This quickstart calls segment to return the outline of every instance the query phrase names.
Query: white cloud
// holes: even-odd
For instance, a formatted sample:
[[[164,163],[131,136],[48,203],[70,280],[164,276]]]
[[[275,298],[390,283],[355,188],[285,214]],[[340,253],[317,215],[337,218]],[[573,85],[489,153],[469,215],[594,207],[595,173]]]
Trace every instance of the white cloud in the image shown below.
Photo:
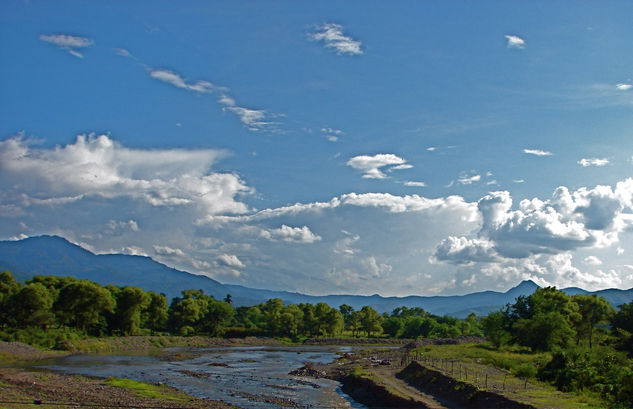
[[[513,182],[514,183],[520,184],[525,182],[525,180],[523,179],[514,179]]]
[[[225,94],[222,94],[218,102],[223,106],[223,110],[231,112],[237,115],[242,124],[252,131],[271,130],[275,130],[278,123],[272,120],[280,115],[271,114],[265,110],[252,109],[238,106],[233,98]]]
[[[412,167],[411,165],[407,164],[405,160],[393,154],[377,154],[373,156],[363,155],[354,157],[348,160],[347,165],[362,172],[363,172],[363,178],[376,179],[383,179],[387,177],[381,170],[381,168],[390,167],[390,170],[406,169]]]
[[[504,35],[507,40],[507,47],[510,48],[514,48],[521,49],[525,48],[525,40],[515,35]]]
[[[594,256],[588,256],[582,261],[586,264],[595,266],[604,264],[602,262],[598,257]]]
[[[294,243],[302,243],[306,244],[313,243],[322,239],[321,237],[313,233],[307,226],[299,227],[291,227],[283,224],[279,229],[262,230],[260,235],[265,238],[272,241],[282,241]]]
[[[134,57],[131,52],[126,49],[122,48],[115,48],[114,51],[115,54],[119,56],[125,57],[132,58]]]
[[[552,156],[553,154],[552,152],[536,149],[524,149],[523,152],[527,154],[538,156]]]
[[[576,162],[580,165],[584,167],[594,166],[601,167],[599,166],[604,166],[610,163],[609,159],[603,158],[584,158]]]
[[[415,181],[408,181],[404,182],[404,185],[410,187],[424,187],[427,185],[423,182]]]
[[[143,249],[137,246],[126,246],[122,248],[121,249],[121,253],[123,254],[148,257],[147,256],[149,255]]]
[[[242,268],[245,267],[245,266],[241,260],[235,255],[229,254],[221,254],[221,255],[217,257],[217,261],[221,264],[228,267],[238,268]]]
[[[437,148],[435,147],[429,147],[427,148],[426,149],[426,150],[431,152],[437,150]]]
[[[374,256],[372,256],[362,260],[362,264],[369,273],[372,278],[381,278],[390,273],[393,269],[391,265],[384,263],[379,263]]]
[[[324,137],[331,142],[337,142],[341,139],[339,138],[345,133],[341,130],[335,129],[328,127],[324,127],[320,130]]]
[[[162,256],[183,258],[186,256],[183,250],[177,248],[173,248],[166,246],[154,245],[153,248],[155,253]]]
[[[450,236],[439,244],[431,260],[447,261],[456,264],[470,264],[476,262],[492,262],[498,260],[494,247],[494,243],[488,240],[483,239],[470,239],[463,237],[456,237]]]
[[[139,228],[137,222],[134,220],[122,221],[118,221],[111,219],[106,223],[106,231],[111,234],[121,234],[127,231],[138,232]]]
[[[237,175],[230,173],[214,173],[210,171],[212,165],[227,154],[223,151],[207,149],[199,150],[168,149],[158,150],[145,150],[125,148],[106,135],[79,135],[74,143],[51,149],[40,149],[33,146],[34,142],[19,136],[0,141],[0,186],[13,197],[13,205],[23,207],[75,202],[97,197],[107,200],[123,197],[157,206],[187,206],[202,214],[245,213],[249,209],[245,204],[236,200],[237,195],[252,193],[251,189],[246,186]],[[14,180],[22,180],[22,184],[16,185]]]
[[[94,42],[89,38],[64,34],[52,34],[48,35],[42,34],[38,37],[42,41],[55,45],[60,48],[67,51],[72,55],[79,58],[83,58],[83,54],[76,50],[92,46]]]
[[[633,84],[621,83],[620,83],[616,85],[616,87],[617,89],[623,91],[627,91],[633,88]]]
[[[458,178],[457,182],[463,185],[468,185],[472,184],[481,180],[481,175],[477,174],[476,175],[468,176],[465,175]]]
[[[343,28],[341,25],[334,23],[326,23],[318,27],[317,26],[317,31],[309,34],[309,38],[314,41],[323,41],[326,47],[335,49],[338,54],[360,55],[364,52],[361,47],[361,42],[343,34]]]
[[[508,191],[492,192],[478,201],[478,211],[483,221],[475,239],[464,237],[448,238],[439,245],[435,253],[436,259],[451,261],[455,258],[465,263],[470,255],[472,261],[482,261],[482,254],[491,255],[493,251],[501,257],[519,259],[541,254],[561,254],[581,248],[596,248],[607,247],[618,242],[619,233],[628,230],[633,223],[630,213],[633,209],[631,201],[633,196],[633,179],[628,179],[618,183],[615,189],[607,186],[597,186],[591,189],[582,188],[572,193],[566,187],[558,187],[550,200],[544,201],[537,198],[520,201],[518,210],[512,210],[512,200]]]
[[[181,75],[172,71],[164,69],[155,69],[149,72],[151,77],[161,81],[186,90],[201,93],[210,93],[217,89],[211,82],[204,80],[199,80],[193,83],[187,83]]]

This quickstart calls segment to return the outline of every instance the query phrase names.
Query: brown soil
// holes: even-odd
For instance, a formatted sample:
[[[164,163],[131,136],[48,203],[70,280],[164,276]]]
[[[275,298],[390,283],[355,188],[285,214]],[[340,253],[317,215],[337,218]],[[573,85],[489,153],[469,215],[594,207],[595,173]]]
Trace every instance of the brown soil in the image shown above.
[[[0,368],[0,408],[24,408],[26,403],[37,403],[40,407],[49,408],[64,406],[74,407],[85,406],[105,408],[114,406],[121,407],[150,408],[194,408],[227,409],[233,406],[220,402],[204,399],[189,397],[174,389],[164,385],[160,385],[160,390],[171,395],[175,394],[180,398],[174,401],[140,396],[135,392],[124,388],[108,385],[104,379],[99,379],[73,375],[68,375],[18,368]]]

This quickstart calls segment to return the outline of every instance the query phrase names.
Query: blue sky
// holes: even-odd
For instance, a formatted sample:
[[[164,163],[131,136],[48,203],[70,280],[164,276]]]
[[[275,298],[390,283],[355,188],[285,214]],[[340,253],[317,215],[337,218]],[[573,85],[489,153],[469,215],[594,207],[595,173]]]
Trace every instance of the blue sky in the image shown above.
[[[527,278],[542,285],[633,288],[633,54],[631,50],[633,4],[626,2],[264,2],[154,2],[4,1],[0,6],[0,239],[12,239],[41,234],[58,234],[93,251],[147,255],[169,265],[228,283],[317,294],[336,293],[403,295],[459,294],[487,289],[504,290]]]

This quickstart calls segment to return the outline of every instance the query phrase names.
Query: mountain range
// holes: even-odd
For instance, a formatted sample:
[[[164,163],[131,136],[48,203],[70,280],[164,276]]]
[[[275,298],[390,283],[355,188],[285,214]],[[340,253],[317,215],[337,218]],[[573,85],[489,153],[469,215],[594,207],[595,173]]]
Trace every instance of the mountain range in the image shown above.
[[[222,300],[229,293],[235,305],[255,305],[272,298],[279,298],[287,304],[324,302],[335,308],[346,303],[358,310],[367,304],[379,312],[389,312],[398,307],[405,306],[409,308],[418,307],[437,315],[447,315],[462,318],[471,313],[481,316],[514,302],[518,296],[532,294],[539,286],[530,279],[505,292],[487,291],[458,296],[418,296],[392,297],[352,295],[336,295],[314,296],[291,292],[249,288],[238,285],[223,284],[206,276],[197,275],[171,268],[148,257],[118,254],[107,254],[97,255],[60,237],[44,235],[15,241],[0,241],[0,271],[10,270],[17,280],[24,281],[38,275],[71,276],[96,282],[102,285],[134,286],[164,294],[170,299],[179,296],[183,289],[202,289],[206,294]],[[632,302],[633,290],[608,289],[592,292],[573,287],[561,290],[569,294],[596,294],[605,298],[614,306]]]

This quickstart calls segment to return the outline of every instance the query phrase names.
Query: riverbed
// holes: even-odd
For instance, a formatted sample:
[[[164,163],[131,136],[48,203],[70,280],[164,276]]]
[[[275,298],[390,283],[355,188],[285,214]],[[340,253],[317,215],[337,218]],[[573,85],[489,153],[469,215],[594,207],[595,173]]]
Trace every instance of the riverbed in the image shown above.
[[[221,400],[246,409],[302,408],[327,409],[349,408],[362,409],[367,407],[354,401],[341,391],[339,383],[328,379],[317,379],[292,376],[289,372],[302,366],[307,362],[321,364],[330,363],[341,353],[352,351],[350,346],[272,346],[253,347],[177,348],[169,349],[167,356],[195,356],[188,359],[161,358],[152,356],[114,355],[73,355],[55,360],[44,367],[55,371],[102,377],[119,377],[154,383],[160,382],[180,389],[193,396]]]

